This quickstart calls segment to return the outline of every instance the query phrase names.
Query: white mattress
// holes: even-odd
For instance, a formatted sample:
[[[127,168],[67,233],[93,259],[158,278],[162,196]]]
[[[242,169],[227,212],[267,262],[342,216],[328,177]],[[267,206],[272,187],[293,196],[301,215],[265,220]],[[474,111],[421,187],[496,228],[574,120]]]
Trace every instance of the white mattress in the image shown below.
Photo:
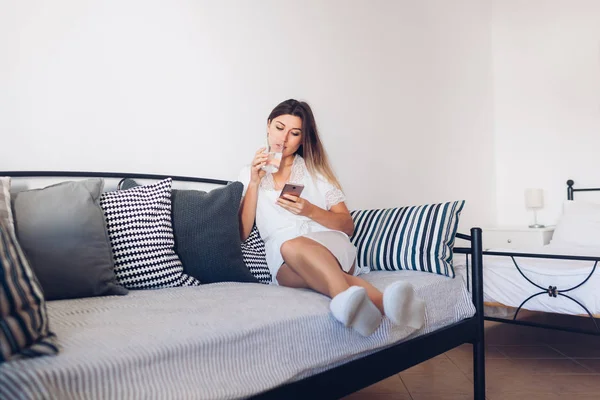
[[[52,301],[48,303],[51,328],[57,335],[61,351],[57,356],[12,361],[0,365],[0,398],[21,399],[49,398],[64,399],[78,398],[97,399],[115,398],[132,399],[160,398],[165,399],[226,399],[246,397],[336,366],[415,336],[430,332],[474,315],[475,310],[470,295],[461,280],[421,272],[402,271],[398,272],[373,272],[363,276],[381,289],[399,279],[410,281],[414,285],[417,295],[426,300],[426,326],[417,332],[390,324],[387,319],[372,336],[365,338],[344,327],[329,314],[329,298],[312,291],[257,284],[228,283],[169,289],[132,291],[126,296],[101,297],[84,299]]]
[[[484,256],[484,301],[488,303],[498,303],[512,307],[517,307],[530,296],[542,290],[529,283],[518,271],[510,257],[496,256]],[[523,258],[515,257],[515,260],[525,275],[531,280],[544,288],[555,286],[561,291],[577,285],[586,279],[595,264],[590,261],[558,260]],[[583,315],[587,313],[578,304],[562,296],[554,298],[545,293],[527,301],[523,308],[528,310],[576,315]],[[586,306],[592,314],[600,315],[600,262],[594,273],[586,283],[580,287],[565,294],[577,300]],[[600,250],[593,251],[588,248],[567,247],[551,245],[524,250],[504,249],[489,249],[492,251],[585,256],[600,256]],[[465,255],[457,255],[455,261],[457,274],[465,275]]]

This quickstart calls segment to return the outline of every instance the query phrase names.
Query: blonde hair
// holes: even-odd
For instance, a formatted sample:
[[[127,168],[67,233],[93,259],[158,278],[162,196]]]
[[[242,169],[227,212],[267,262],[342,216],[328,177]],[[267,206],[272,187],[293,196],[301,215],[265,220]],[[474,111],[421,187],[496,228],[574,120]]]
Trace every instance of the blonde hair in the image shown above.
[[[293,99],[289,99],[277,105],[270,114],[267,121],[269,122],[281,115],[292,115],[298,117],[302,120],[302,144],[296,153],[304,158],[308,172],[314,177],[321,175],[330,183],[341,190],[341,186],[330,164],[328,156],[318,134],[316,123],[313,113],[309,105],[305,102],[301,102]]]

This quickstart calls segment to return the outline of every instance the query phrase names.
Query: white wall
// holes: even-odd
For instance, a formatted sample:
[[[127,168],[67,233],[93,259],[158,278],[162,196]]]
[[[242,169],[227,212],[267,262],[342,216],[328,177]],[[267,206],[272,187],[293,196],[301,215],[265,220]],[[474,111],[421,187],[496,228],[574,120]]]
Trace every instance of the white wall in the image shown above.
[[[268,112],[280,101],[291,97],[307,100],[313,106],[324,141],[347,194],[350,208],[377,207],[466,199],[463,227],[491,222],[495,216],[491,59],[491,0],[353,1],[251,1],[131,0],[106,1],[78,0],[33,1],[0,0],[0,131],[3,147],[0,170],[82,170],[162,173],[233,179],[262,143]]]
[[[573,178],[577,185],[599,187],[600,183],[600,0],[495,0],[493,11],[493,61],[495,140],[496,152],[498,223],[524,225],[530,222],[531,216],[524,207],[524,188],[539,187],[545,190],[546,207],[539,214],[540,221],[547,224],[555,223],[561,212],[562,201],[566,198],[566,181]]]

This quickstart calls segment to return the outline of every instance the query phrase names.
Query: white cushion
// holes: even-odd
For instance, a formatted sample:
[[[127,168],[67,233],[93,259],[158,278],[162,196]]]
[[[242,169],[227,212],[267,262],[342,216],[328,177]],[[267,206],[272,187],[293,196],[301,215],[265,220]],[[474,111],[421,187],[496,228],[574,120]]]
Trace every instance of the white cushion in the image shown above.
[[[555,245],[582,246],[600,249],[600,204],[596,204],[583,201],[565,201],[564,206],[563,213],[555,229],[551,243]]]

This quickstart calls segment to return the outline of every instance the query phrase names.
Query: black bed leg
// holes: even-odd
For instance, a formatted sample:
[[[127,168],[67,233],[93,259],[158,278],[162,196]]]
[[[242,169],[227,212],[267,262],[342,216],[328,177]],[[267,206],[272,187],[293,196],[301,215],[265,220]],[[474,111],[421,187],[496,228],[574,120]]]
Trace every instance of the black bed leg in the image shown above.
[[[485,346],[483,341],[473,344],[473,363],[474,369],[473,368],[474,389],[474,400],[485,400]]]
[[[485,352],[484,329],[483,281],[483,267],[482,244],[482,232],[480,228],[471,228],[472,240],[472,289],[473,301],[476,309],[477,321],[476,339],[473,343],[473,359],[474,400],[485,400]]]

